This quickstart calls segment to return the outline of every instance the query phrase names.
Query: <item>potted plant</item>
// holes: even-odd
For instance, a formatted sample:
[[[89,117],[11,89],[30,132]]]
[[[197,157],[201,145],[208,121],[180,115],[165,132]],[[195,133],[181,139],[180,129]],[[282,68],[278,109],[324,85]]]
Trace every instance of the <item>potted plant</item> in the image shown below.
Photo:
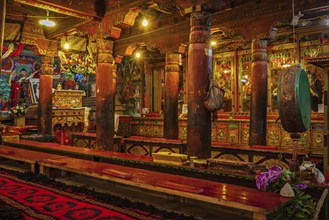
[[[287,208],[287,214],[290,219],[311,219],[314,213],[316,205],[316,201],[312,198],[313,197],[305,192],[305,191],[308,186],[304,183],[301,180],[296,174],[286,169],[282,169],[282,168],[278,166],[274,166],[266,172],[262,172],[257,175],[256,181],[256,185],[259,190],[271,192],[280,192],[280,194],[284,196],[293,197],[293,201]]]

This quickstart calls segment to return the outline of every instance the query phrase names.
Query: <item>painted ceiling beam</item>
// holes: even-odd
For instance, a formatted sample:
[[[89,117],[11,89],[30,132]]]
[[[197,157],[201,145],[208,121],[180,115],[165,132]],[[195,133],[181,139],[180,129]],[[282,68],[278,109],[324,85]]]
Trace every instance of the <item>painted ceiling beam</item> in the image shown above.
[[[72,3],[71,5],[72,1],[56,0],[52,0],[51,2],[42,0],[13,0],[16,2],[27,5],[46,10],[52,11],[57,13],[66,15],[83,19],[87,19],[94,18],[100,19],[101,18],[96,15],[96,12],[94,8],[94,1],[85,0],[81,0],[77,3],[75,0],[73,5]],[[76,9],[79,8],[79,10]]]

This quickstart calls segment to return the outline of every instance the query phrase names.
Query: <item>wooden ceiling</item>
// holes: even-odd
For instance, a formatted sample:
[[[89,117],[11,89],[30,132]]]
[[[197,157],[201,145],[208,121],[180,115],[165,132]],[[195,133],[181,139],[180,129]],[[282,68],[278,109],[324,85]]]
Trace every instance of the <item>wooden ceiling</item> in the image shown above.
[[[141,14],[148,17],[155,18],[163,17],[173,15],[183,15],[190,12],[193,7],[213,12],[223,10],[228,10],[243,4],[247,4],[256,1],[240,0],[200,0],[196,1],[192,0],[156,0],[152,1],[148,0],[61,0],[7,0],[6,23],[19,23],[23,25],[27,21],[37,24],[40,19],[46,17],[49,10],[49,18],[58,24],[54,27],[43,27],[45,38],[54,39],[61,37],[64,35],[76,34],[87,26],[92,26],[97,29],[100,22],[104,23],[107,29],[115,25],[120,28],[131,27],[134,23],[134,19]],[[132,20],[127,22],[127,18]]]
[[[281,25],[281,32],[287,24],[290,32],[291,10],[291,0],[277,0],[277,4],[273,5],[273,0],[47,0],[7,0],[6,23],[17,23],[22,25],[21,31],[24,36],[24,27],[30,25],[30,30],[41,29],[41,31],[34,31],[38,34],[42,34],[45,39],[57,40],[67,35],[84,36],[94,36],[99,32],[112,39],[116,40],[115,54],[124,54],[128,46],[147,42],[149,48],[166,48],[170,51],[174,48],[178,48],[179,44],[188,42],[189,26],[189,13],[194,10],[205,10],[215,14],[213,21],[214,27],[221,27],[230,41],[237,36],[243,36],[247,40],[262,34],[266,34],[272,25]],[[306,15],[302,18],[314,17],[313,8],[318,12],[320,6],[327,16],[329,9],[328,0],[306,0],[304,1],[296,1],[296,13],[301,10]],[[154,20],[151,34],[137,28],[137,20],[144,16]],[[48,9],[49,17],[58,24],[54,27],[40,27],[38,20],[46,16]],[[20,41],[15,38],[9,39],[4,39],[8,41]],[[168,27],[171,31],[163,31]]]

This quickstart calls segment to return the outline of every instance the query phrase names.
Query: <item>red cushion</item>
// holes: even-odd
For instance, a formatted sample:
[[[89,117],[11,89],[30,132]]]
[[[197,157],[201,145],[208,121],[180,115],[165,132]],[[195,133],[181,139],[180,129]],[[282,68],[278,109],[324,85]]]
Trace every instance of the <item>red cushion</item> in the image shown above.
[[[271,150],[275,150],[278,148],[274,146],[268,146],[258,145],[254,145],[249,147],[252,149],[258,149]]]

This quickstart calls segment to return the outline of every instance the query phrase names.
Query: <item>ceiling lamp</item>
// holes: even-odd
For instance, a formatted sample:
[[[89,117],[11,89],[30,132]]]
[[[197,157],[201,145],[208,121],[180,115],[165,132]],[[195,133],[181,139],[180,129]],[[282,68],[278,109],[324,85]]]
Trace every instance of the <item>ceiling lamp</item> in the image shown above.
[[[142,55],[138,52],[136,52],[135,56],[136,58],[140,58],[141,56]]]
[[[55,22],[48,19],[49,15],[49,11],[47,10],[46,9],[47,13],[47,18],[45,19],[40,20],[39,23],[39,24],[44,25],[50,27],[52,27],[56,25],[56,23]]]
[[[214,46],[218,43],[215,41],[211,41],[210,45],[211,43],[211,46]]]

